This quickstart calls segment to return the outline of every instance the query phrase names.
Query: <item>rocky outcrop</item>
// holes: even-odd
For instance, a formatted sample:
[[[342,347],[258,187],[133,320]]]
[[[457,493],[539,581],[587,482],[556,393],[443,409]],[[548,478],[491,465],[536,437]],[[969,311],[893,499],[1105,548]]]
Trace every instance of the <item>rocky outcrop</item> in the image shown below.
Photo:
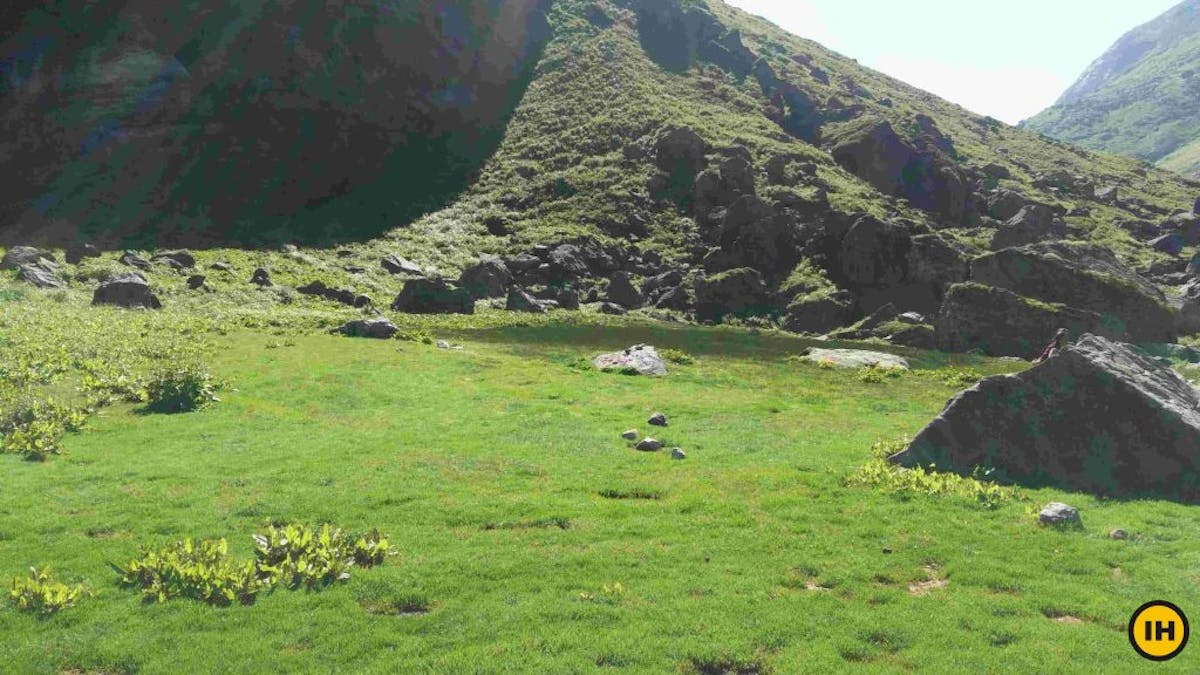
[[[996,250],[1035,243],[1051,239],[1058,239],[1066,236],[1066,226],[1049,207],[1039,204],[1026,204],[1020,211],[1005,222],[996,232],[991,241],[990,248]]]
[[[770,307],[766,284],[757,270],[749,268],[740,268],[698,280],[695,287],[697,317],[703,320],[719,320],[726,316],[743,316],[767,313]]]
[[[440,279],[413,279],[406,283],[391,305],[392,310],[414,314],[474,314],[474,302],[467,290]]]
[[[34,266],[44,259],[53,263],[57,260],[51,252],[41,249],[25,246],[14,246],[6,251],[0,263],[0,269],[7,270],[18,269],[23,266]]]
[[[951,285],[934,323],[938,346],[946,351],[959,352],[978,350],[993,356],[1010,356],[1033,359],[1059,328],[1067,328],[1072,334],[1099,333],[1118,339],[1125,338],[1125,333],[1116,327],[1108,325],[1101,314],[1065,306],[1047,303],[1019,295],[1009,290],[972,283]]]
[[[395,254],[389,254],[380,259],[381,267],[390,274],[397,275],[424,276],[424,271],[419,265],[412,261]]]
[[[607,301],[628,309],[635,309],[641,307],[644,303],[645,299],[641,291],[636,288],[631,280],[629,273],[621,271],[613,274],[609,280],[606,297]]]
[[[782,325],[789,332],[823,334],[844,325],[852,317],[854,305],[853,297],[846,291],[823,294],[812,294],[800,297],[788,304]]]
[[[1113,497],[1162,497],[1189,502],[1200,501],[1200,392],[1175,372],[1128,345],[1087,334],[1058,355],[1021,374],[988,378],[957,396],[893,461],[904,466],[937,466],[939,470],[970,472],[976,467],[995,470],[993,476],[1001,480],[1055,486]]]
[[[463,270],[458,283],[469,292],[472,297],[476,299],[503,297],[512,283],[513,277],[506,264],[497,256],[485,255],[476,263]]]
[[[151,291],[147,280],[141,275],[137,273],[127,273],[116,277],[103,283],[94,291],[92,305],[112,305],[125,308],[135,308],[158,309],[162,306],[160,301]]]
[[[1175,319],[1162,293],[1151,283],[1119,263],[1110,251],[1093,245],[1066,243],[1045,243],[1008,249],[978,257],[970,263],[973,281],[1010,290],[1017,294],[1100,314],[1112,333],[1137,342],[1172,342],[1175,336]]]

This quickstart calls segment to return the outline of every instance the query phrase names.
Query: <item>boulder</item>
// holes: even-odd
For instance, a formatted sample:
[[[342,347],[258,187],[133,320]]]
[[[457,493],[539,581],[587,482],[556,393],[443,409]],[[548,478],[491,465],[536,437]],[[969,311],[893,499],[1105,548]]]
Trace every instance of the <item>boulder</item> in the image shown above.
[[[39,288],[49,289],[50,288],[66,288],[66,283],[56,276],[54,272],[46,266],[38,264],[20,265],[17,277],[18,280],[32,285]]]
[[[189,276],[185,283],[190,290],[199,290],[205,287],[206,277],[203,275],[196,275]]]
[[[538,268],[542,261],[539,257],[527,252],[523,252],[511,258],[505,260],[506,267],[515,275],[524,275]]]
[[[364,307],[372,304],[368,296],[356,294],[353,290],[328,287],[324,282],[318,280],[296,289],[300,294],[319,297],[345,305],[357,307]]]
[[[0,263],[0,269],[9,270],[18,269],[22,266],[32,266],[37,264],[41,258],[56,263],[56,259],[51,252],[41,249],[25,246],[15,246],[6,251]]]
[[[753,268],[738,268],[710,277],[699,279],[695,284],[697,315],[701,320],[719,320],[726,315],[743,316],[766,313],[770,310],[767,289],[760,273]]]
[[[1049,207],[1039,204],[1028,204],[999,228],[992,238],[990,248],[995,250],[1034,243],[1051,239],[1066,237],[1066,228],[1064,223],[1056,219],[1054,212]]]
[[[853,316],[854,299],[848,292],[836,292],[827,294],[811,294],[800,297],[787,306],[783,324],[785,330],[797,333],[823,334],[842,326]]]
[[[633,441],[638,439],[639,435],[638,431],[635,429],[631,429],[626,431],[622,434],[622,438],[628,441]]]
[[[610,302],[604,302],[599,304],[599,312],[606,315],[619,316],[625,315],[629,312],[624,306]]]
[[[388,254],[380,260],[381,267],[391,275],[404,274],[414,276],[424,276],[424,271],[419,265],[407,259],[394,254]]]
[[[600,370],[620,370],[650,376],[664,376],[668,374],[665,363],[652,345],[635,345],[620,352],[601,354],[594,359],[594,365]]]
[[[476,263],[464,269],[459,280],[459,285],[469,292],[472,298],[479,299],[499,297],[505,296],[514,278],[503,260],[496,256],[490,255],[485,255]]]
[[[654,426],[666,427],[669,423],[666,415],[660,412],[655,412],[648,418],[648,424]]]
[[[1039,513],[1039,523],[1051,526],[1082,527],[1082,522],[1079,511],[1074,507],[1058,502],[1052,502],[1043,507]]]
[[[1111,204],[1115,204],[1120,201],[1119,188],[1114,185],[1108,185],[1101,187],[1097,187],[1094,192],[1095,199],[1103,203]]]
[[[466,290],[441,279],[420,279],[408,280],[391,305],[392,310],[414,314],[474,314],[474,302]]]
[[[842,276],[850,285],[860,287],[877,287],[897,284],[905,280],[909,275],[908,258],[912,243],[908,230],[902,226],[881,221],[871,216],[864,216],[855,222],[847,232],[841,243],[840,266]]]
[[[1007,221],[1017,215],[1028,204],[1028,200],[1021,194],[1011,190],[999,189],[989,194],[986,201],[987,214],[1002,222]]]
[[[659,169],[668,173],[689,173],[693,175],[703,169],[707,162],[706,156],[710,150],[710,145],[695,131],[686,127],[674,127],[666,130],[659,138],[655,146],[655,160]]]
[[[195,266],[195,259],[191,252],[186,250],[170,250],[158,252],[151,257],[151,262],[158,262],[168,264],[174,268],[179,270],[190,269]]]
[[[76,243],[68,246],[65,252],[65,259],[68,264],[78,264],[87,258],[99,257],[101,252],[93,245],[89,243],[80,244]]]
[[[553,306],[550,301],[542,300],[535,297],[523,289],[516,287],[512,287],[508,293],[506,303],[506,310],[518,312],[537,313],[545,313]]]
[[[1178,256],[1182,253],[1185,246],[1185,242],[1181,234],[1173,232],[1156,237],[1147,243],[1152,249],[1173,256]]]
[[[260,267],[255,269],[250,280],[250,283],[265,288],[274,286],[269,273],[265,268]]]
[[[876,351],[845,349],[819,349],[813,348],[801,358],[812,363],[828,363],[840,368],[851,368],[856,369],[866,367],[909,370],[909,365],[906,359],[895,355]]]
[[[1200,243],[1200,214],[1192,213],[1180,213],[1172,216],[1160,227],[1161,231],[1167,233],[1175,233],[1181,236],[1188,246],[1194,246]]]
[[[613,274],[609,279],[606,297],[608,302],[616,304],[626,308],[638,308],[644,304],[644,297],[631,281],[630,274],[626,272],[620,271]]]
[[[676,460],[684,460],[688,457],[685,452],[682,448],[676,447],[671,450],[671,459]]]
[[[546,255],[545,281],[561,283],[576,280],[586,277],[590,271],[584,259],[582,250],[578,245],[568,243],[556,246]]]
[[[1181,334],[1190,335],[1200,333],[1200,278],[1196,278],[1184,285],[1180,291],[1179,303],[1180,307],[1179,330]]]
[[[138,273],[126,273],[104,282],[94,291],[92,305],[113,305],[126,308],[137,308],[160,309],[162,305],[158,298],[152,293],[146,279]]]
[[[533,294],[537,299],[541,301],[549,307],[557,307],[566,310],[574,311],[580,308],[581,301],[578,291],[571,287],[555,286],[547,286],[549,287],[538,288]]]
[[[1087,334],[1059,354],[1020,374],[987,378],[955,397],[935,420],[922,430],[905,450],[891,458],[902,466],[937,466],[939,470],[969,472],[978,467],[995,470],[994,476],[1001,481],[1018,481],[1036,486],[1049,485],[1111,497],[1150,497],[1200,502],[1200,391],[1167,366],[1125,344]]]
[[[1126,335],[1133,342],[1170,342],[1174,340],[1175,320],[1163,294],[1152,283],[1120,264],[1110,250],[1094,245],[1060,242],[1047,242],[1042,244],[1007,249],[977,257],[971,264],[972,279],[980,283],[1007,289],[1021,295],[1100,314],[1112,328],[1105,334]]]
[[[769,282],[782,280],[795,266],[800,257],[798,244],[800,239],[799,227],[793,216],[783,212],[778,212],[758,197],[748,195],[740,198],[729,207],[721,225],[717,242],[720,247],[715,268],[705,267],[710,271],[717,272],[736,267],[752,267],[760,271]]]
[[[638,442],[635,447],[636,450],[646,452],[656,452],[662,449],[665,445],[660,441],[648,437]]]
[[[1032,359],[1039,355],[1041,349],[1059,328],[1067,328],[1073,336],[1088,333],[1100,333],[1121,340],[1126,335],[1119,327],[1109,325],[1101,314],[1062,305],[1048,303],[1021,296],[1009,290],[969,282],[951,286],[934,321],[938,346],[946,351],[959,352],[978,350],[992,356],[1007,356]]]
[[[209,266],[209,270],[219,271],[229,273],[233,272],[234,270],[233,266],[228,263],[224,262],[215,262]]]
[[[124,265],[145,271],[150,269],[151,265],[149,261],[141,257],[132,251],[124,251],[117,261]]]
[[[691,308],[693,303],[686,289],[682,285],[664,290],[657,298],[654,303],[654,308],[668,310],[685,311]]]
[[[399,329],[394,323],[385,317],[377,317],[373,318],[352,320],[335,330],[348,337],[359,337],[379,339],[389,339],[396,335]]]

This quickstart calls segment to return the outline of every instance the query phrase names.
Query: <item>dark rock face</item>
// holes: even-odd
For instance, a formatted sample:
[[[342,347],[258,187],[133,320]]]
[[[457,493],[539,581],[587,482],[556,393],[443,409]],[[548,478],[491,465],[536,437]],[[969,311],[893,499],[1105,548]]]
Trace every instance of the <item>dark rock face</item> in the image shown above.
[[[934,322],[938,345],[946,351],[959,352],[977,349],[991,356],[1012,356],[1028,359],[1036,358],[1042,348],[1059,328],[1067,328],[1072,334],[1099,333],[1119,340],[1126,336],[1118,327],[1109,326],[1101,314],[1064,306],[1046,304],[1016,294],[1009,290],[970,283],[952,285]]]
[[[92,305],[113,305],[126,308],[137,308],[160,309],[162,305],[158,298],[152,293],[146,279],[137,273],[128,273],[116,277],[103,283],[94,291]]]
[[[655,148],[655,162],[659,169],[668,174],[689,174],[695,177],[707,164],[706,156],[712,146],[695,131],[685,126],[666,129],[657,142]]]
[[[713,271],[741,267],[752,267],[760,271],[768,283],[779,282],[794,268],[800,257],[799,248],[800,233],[798,225],[792,217],[785,213],[779,213],[757,197],[749,195],[739,199],[730,206],[722,223],[718,242],[720,249],[719,263]]]
[[[205,288],[206,278],[204,275],[192,275],[187,279],[186,283],[189,289],[194,290],[199,290]]]
[[[547,281],[556,282],[564,282],[584,278],[589,272],[589,268],[583,257],[583,253],[579,246],[572,244],[561,244],[549,252],[547,259],[548,267],[546,271]]]
[[[1155,238],[1148,242],[1148,246],[1157,251],[1169,254],[1167,255],[1177,256],[1181,254],[1185,246],[1185,242],[1182,236],[1178,233],[1168,233]]]
[[[497,256],[485,255],[476,263],[464,269],[459,280],[459,285],[466,289],[474,299],[502,297],[506,294],[513,277],[506,264]]]
[[[699,280],[696,285],[697,317],[703,320],[718,320],[727,315],[743,316],[766,313],[769,309],[769,301],[766,286],[759,271],[749,268],[740,268],[711,277]]]
[[[55,275],[54,271],[45,266],[35,264],[33,265],[24,265],[19,268],[17,279],[24,282],[39,288],[65,288],[67,284]]]
[[[557,304],[550,301],[542,300],[537,298],[525,290],[517,287],[513,287],[508,292],[505,309],[508,311],[532,313],[545,313],[551,308]]]
[[[1136,342],[1173,342],[1175,320],[1161,292],[1148,281],[1120,264],[1110,251],[1094,245],[1046,243],[1038,245],[1008,249],[976,258],[971,265],[973,280],[1013,291],[1019,294],[1100,314],[1116,333]]]
[[[440,279],[414,279],[406,283],[391,305],[392,310],[414,314],[474,314],[474,302],[467,290]]]
[[[826,296],[811,298],[801,298],[788,305],[784,321],[784,328],[790,332],[823,334],[842,326],[853,316],[853,298],[846,291]]]
[[[170,2],[135,1],[34,7],[6,28],[10,53],[29,53],[18,62],[21,74],[0,92],[0,124],[15,134],[7,159],[24,170],[7,181],[0,221],[37,231],[53,220],[113,224],[119,237],[148,224],[166,229],[182,219],[197,239],[252,243],[285,224],[297,241],[321,242],[333,213],[342,221],[405,222],[442,206],[497,147],[507,118],[524,90],[550,32],[541,0],[464,0],[447,9],[436,3],[329,3],[317,0],[208,5],[186,13]],[[357,239],[380,232],[373,226],[344,234]],[[48,209],[36,200],[50,193],[63,197]]]
[[[335,330],[349,337],[359,337],[379,339],[390,339],[398,332],[398,328],[389,319],[382,317],[377,318],[353,320]]]
[[[177,269],[190,269],[194,267],[196,262],[194,257],[188,250],[160,251],[151,257],[151,262],[164,262]]]
[[[424,276],[423,269],[415,263],[409,260],[394,254],[390,254],[381,259],[381,267],[390,274],[405,274],[415,276]]]
[[[39,261],[43,259],[55,262],[56,260],[53,254],[48,251],[32,247],[24,246],[15,246],[7,250],[0,264],[0,269],[9,270],[17,269],[23,266],[30,266],[37,265]]]
[[[364,295],[358,295],[353,290],[332,288],[328,287],[324,282],[318,280],[296,289],[300,294],[319,297],[348,306],[363,307],[371,304],[370,298]]]
[[[150,269],[150,262],[131,251],[125,251],[118,260],[121,264],[145,271]]]
[[[615,273],[610,277],[607,292],[607,301],[629,309],[641,307],[644,302],[644,298],[642,294],[632,283],[629,273],[621,271]]]
[[[1179,235],[1188,246],[1200,244],[1200,214],[1190,213],[1179,213],[1168,219],[1162,226],[1162,231]]]
[[[255,269],[249,283],[265,288],[274,286],[269,273],[266,269],[261,267]]]
[[[951,161],[938,151],[920,150],[897,134],[889,122],[881,119],[860,122],[837,138],[831,150],[835,160],[844,168],[870,184],[883,193],[904,198],[918,208],[940,214],[953,221],[961,221],[965,216],[969,188],[967,182]]]
[[[844,277],[851,285],[863,287],[875,287],[898,284],[908,277],[908,258],[911,242],[909,232],[901,226],[880,221],[869,215],[860,219],[852,226],[843,239],[841,249],[841,270]]]
[[[958,395],[934,421],[917,435],[909,447],[891,459],[905,466],[930,465],[966,472],[978,466],[996,469],[1002,479],[1052,485],[1108,496],[1154,496],[1190,502],[1200,501],[1200,395],[1194,387],[1168,367],[1126,345],[1087,334],[1056,356],[1021,374],[989,378]]]
[[[992,250],[1021,246],[1051,239],[1066,237],[1066,228],[1064,223],[1056,219],[1054,212],[1049,207],[1039,204],[1029,204],[1022,207],[1020,211],[1001,226],[994,235],[990,246]]]

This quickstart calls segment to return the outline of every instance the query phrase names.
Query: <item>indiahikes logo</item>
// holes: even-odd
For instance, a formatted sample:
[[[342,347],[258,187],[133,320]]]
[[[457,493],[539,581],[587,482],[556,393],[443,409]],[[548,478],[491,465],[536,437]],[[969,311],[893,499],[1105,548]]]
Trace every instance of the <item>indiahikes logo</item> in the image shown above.
[[[1179,607],[1167,601],[1152,601],[1143,605],[1135,611],[1129,622],[1128,635],[1133,648],[1144,658],[1155,661],[1167,661],[1179,655],[1185,648],[1188,642],[1190,629],[1187,617]]]

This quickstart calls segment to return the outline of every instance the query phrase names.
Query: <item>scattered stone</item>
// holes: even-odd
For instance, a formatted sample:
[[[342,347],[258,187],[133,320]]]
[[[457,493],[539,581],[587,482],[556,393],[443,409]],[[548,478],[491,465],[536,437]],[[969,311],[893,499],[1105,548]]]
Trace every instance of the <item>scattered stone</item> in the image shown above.
[[[151,257],[151,262],[162,262],[171,265],[173,268],[181,270],[194,268],[195,264],[195,258],[188,250],[171,250],[157,253]]]
[[[1039,485],[1051,484],[1104,496],[1165,498],[1200,503],[1200,392],[1174,370],[1131,346],[1087,334],[1055,356],[1019,374],[987,378],[955,397],[935,420],[923,429],[906,449],[891,458],[903,466],[922,466],[967,473],[980,466],[996,470],[1010,480],[1028,479]]]
[[[598,355],[594,360],[594,365],[601,370],[623,370],[628,369],[636,372],[641,375],[654,376],[664,376],[668,374],[665,363],[652,345],[635,345],[621,352]]]
[[[160,309],[162,305],[158,298],[151,292],[147,281],[140,273],[126,273],[104,282],[94,291],[92,305],[113,305],[126,308],[137,308]]]
[[[250,283],[262,287],[273,287],[274,285],[270,278],[269,272],[265,269],[260,267],[253,272]]]
[[[486,255],[480,258],[479,262],[464,269],[459,280],[459,285],[466,289],[474,299],[481,299],[505,296],[512,282],[513,277],[506,264],[498,256]]]
[[[211,264],[209,268],[211,270],[225,272],[230,273],[234,271],[233,266],[228,263],[224,262],[216,262]]]
[[[639,442],[635,447],[637,450],[647,452],[655,452],[660,450],[664,447],[663,443],[653,438],[647,437]]]
[[[626,440],[631,441],[637,440],[639,436],[639,432],[635,429],[631,429],[626,431],[622,434],[622,438]]]
[[[296,289],[300,294],[319,297],[349,306],[360,307],[370,306],[372,302],[368,296],[360,295],[349,289],[336,289],[328,287],[322,281],[318,280]]]
[[[604,314],[618,316],[627,314],[628,312],[625,308],[617,304],[610,302],[602,302],[599,307],[599,311]]]
[[[1125,540],[1128,538],[1128,534],[1125,530],[1117,528],[1111,531],[1108,538],[1115,540]]]
[[[196,274],[189,277],[186,282],[188,288],[192,290],[199,290],[205,286],[206,278],[204,275],[200,275]]]
[[[550,307],[550,301],[544,300],[540,300],[521,288],[514,287],[509,290],[506,302],[506,310],[515,312],[538,313],[546,313]]]
[[[856,369],[866,367],[909,370],[909,364],[905,358],[891,354],[873,351],[845,349],[825,349],[813,348],[802,359],[814,363],[829,363],[837,367]]]
[[[422,278],[408,281],[392,303],[391,308],[400,312],[419,314],[445,314],[452,313],[474,315],[474,302],[469,293],[464,289],[441,279],[426,279]]]
[[[54,272],[46,266],[39,264],[23,265],[19,267],[18,280],[32,285],[36,287],[45,289],[54,288],[66,288],[66,283],[56,276]],[[38,262],[44,262],[43,259]]]
[[[399,331],[398,327],[385,317],[376,317],[374,318],[353,320],[340,327],[337,331],[349,337],[360,337],[378,339],[390,339]]]
[[[447,350],[451,349],[451,343],[445,340],[438,340],[436,343],[436,348],[441,349]]]
[[[48,260],[53,263],[56,259],[53,254],[46,250],[25,246],[16,246],[7,250],[0,262],[0,269],[10,270],[18,269],[22,266],[33,266],[43,259]]]
[[[86,258],[92,258],[101,256],[99,250],[93,245],[89,243],[83,244],[73,244],[66,249],[65,256],[67,264],[78,264]]]
[[[666,415],[660,412],[656,412],[648,419],[648,425],[664,427],[668,426],[668,420]]]
[[[1078,509],[1062,503],[1052,502],[1044,507],[1039,513],[1039,522],[1044,525],[1057,526],[1082,526],[1081,518]]]
[[[142,258],[132,251],[125,251],[118,260],[121,264],[145,271],[149,270],[151,266],[150,262]]]
[[[381,259],[381,265],[385,271],[391,274],[405,274],[415,276],[424,276],[424,271],[420,266],[409,260],[394,254],[390,254]]]
[[[676,447],[671,450],[671,458],[675,460],[684,460],[687,456],[683,449],[678,447]]]
[[[898,315],[896,320],[900,322],[911,325],[919,325],[927,323],[927,320],[925,316],[916,312],[906,312]]]

